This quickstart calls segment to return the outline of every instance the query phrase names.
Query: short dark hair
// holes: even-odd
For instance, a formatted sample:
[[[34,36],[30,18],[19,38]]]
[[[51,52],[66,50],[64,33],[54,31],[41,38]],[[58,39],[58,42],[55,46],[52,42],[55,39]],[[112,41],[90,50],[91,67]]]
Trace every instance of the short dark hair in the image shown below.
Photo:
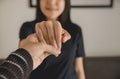
[[[62,23],[60,24],[65,25],[67,23],[71,23],[70,14],[70,0],[65,0],[65,8],[63,12],[58,18],[58,20]],[[39,6],[40,6],[40,0],[37,0],[37,4],[36,13],[36,20],[39,22],[46,20],[46,18],[44,14],[42,12]]]

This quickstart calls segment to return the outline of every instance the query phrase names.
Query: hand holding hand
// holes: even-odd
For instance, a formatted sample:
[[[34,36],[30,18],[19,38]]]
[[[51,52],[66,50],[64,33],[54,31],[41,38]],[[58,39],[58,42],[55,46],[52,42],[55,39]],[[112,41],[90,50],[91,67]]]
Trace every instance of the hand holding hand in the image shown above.
[[[54,55],[57,56],[59,55],[60,51],[54,47],[45,43],[46,42],[42,42],[45,40],[41,40],[41,42],[39,42],[37,37],[36,34],[32,34],[30,35],[25,39],[20,42],[19,47],[20,48],[22,48],[28,51],[28,52],[31,56],[33,60],[33,69],[37,68],[42,62],[44,59],[45,58],[47,57],[44,57],[44,52],[49,52],[49,53]]]

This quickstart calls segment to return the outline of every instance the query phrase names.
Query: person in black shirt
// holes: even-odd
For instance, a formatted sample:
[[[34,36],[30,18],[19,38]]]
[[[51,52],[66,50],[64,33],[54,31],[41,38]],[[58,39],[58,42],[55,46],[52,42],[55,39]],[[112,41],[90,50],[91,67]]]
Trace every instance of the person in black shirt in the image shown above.
[[[83,64],[83,59],[85,55],[84,47],[83,42],[83,40],[82,31],[80,27],[71,21],[70,16],[70,0],[37,0],[36,17],[36,19],[34,21],[26,22],[23,24],[20,30],[20,40],[21,40],[25,39],[28,35],[36,32],[35,29],[36,23],[41,23],[41,22],[50,20],[55,21],[55,20],[59,21],[62,27],[63,28],[68,31],[71,36],[71,39],[65,43],[61,43],[61,54],[57,57],[56,57],[52,55],[48,56],[41,64],[42,65],[38,66],[34,71],[33,70],[30,76],[30,79],[85,79],[85,76]],[[44,25],[47,27],[49,27],[49,25]]]

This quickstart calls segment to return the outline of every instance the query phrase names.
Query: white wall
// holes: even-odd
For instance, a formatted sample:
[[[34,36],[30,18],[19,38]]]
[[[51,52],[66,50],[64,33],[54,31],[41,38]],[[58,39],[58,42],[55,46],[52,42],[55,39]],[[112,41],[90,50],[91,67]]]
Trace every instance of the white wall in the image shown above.
[[[120,0],[114,0],[114,7],[112,8],[101,8],[97,9],[99,8],[91,9],[72,9],[72,19],[82,27],[84,36],[85,48],[87,55],[88,56],[120,56]]]
[[[16,49],[17,49],[18,45],[19,37],[18,39],[19,30],[23,22],[30,20],[33,20],[35,16],[35,9],[31,8],[29,8],[29,4],[28,1],[30,0],[0,0],[0,58],[4,58],[4,57],[8,56],[9,53]]]
[[[87,57],[88,56],[120,56],[120,41],[119,43],[120,37],[120,0],[114,0],[114,7],[112,8],[92,8],[84,9],[86,8],[73,9],[71,14],[72,16],[72,20],[81,26],[83,30],[84,40],[85,49]],[[30,0],[0,0],[0,58],[3,58],[7,57],[9,53],[16,49],[17,49],[19,40],[18,36],[20,27],[21,27],[22,23],[29,20],[33,20],[35,16],[35,9],[33,8],[29,8],[29,4],[28,1]]]

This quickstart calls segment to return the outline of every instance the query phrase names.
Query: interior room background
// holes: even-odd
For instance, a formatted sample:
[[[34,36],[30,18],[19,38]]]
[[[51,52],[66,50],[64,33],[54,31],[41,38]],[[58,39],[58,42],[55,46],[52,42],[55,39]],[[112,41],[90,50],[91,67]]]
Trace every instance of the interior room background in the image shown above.
[[[86,55],[86,56],[90,57],[109,56],[120,56],[120,0],[114,0],[113,7],[105,8],[72,8],[71,11],[71,17],[74,22],[81,26],[83,32],[84,44]],[[18,48],[19,36],[19,30],[23,22],[28,21],[34,20],[35,18],[35,8],[30,8],[29,4],[29,0],[0,0],[0,58],[4,58],[8,56],[9,53]],[[101,1],[103,0],[99,0]]]

